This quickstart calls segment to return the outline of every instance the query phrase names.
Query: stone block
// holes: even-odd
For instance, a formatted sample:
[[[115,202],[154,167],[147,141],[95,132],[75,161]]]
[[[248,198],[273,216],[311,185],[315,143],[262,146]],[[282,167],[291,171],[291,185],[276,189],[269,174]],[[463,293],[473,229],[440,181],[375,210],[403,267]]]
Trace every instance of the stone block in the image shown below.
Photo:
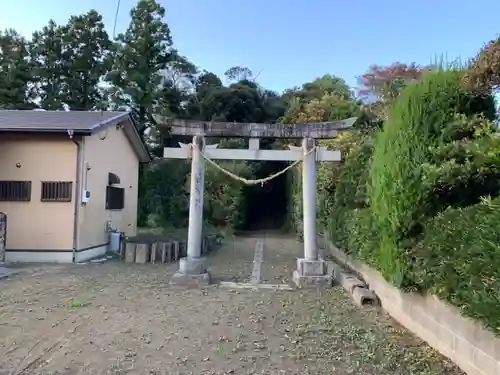
[[[142,244],[138,244],[136,245],[136,249],[135,262],[137,263],[146,264],[150,258],[149,253],[150,255],[150,249],[149,244],[143,243]]]
[[[323,260],[309,260],[301,258],[297,258],[297,269],[298,273],[302,276],[322,276],[327,274],[327,263]]]
[[[357,305],[361,306],[370,305],[374,306],[378,305],[378,299],[376,295],[371,291],[368,288],[356,286],[352,291],[351,295],[353,300]]]
[[[208,246],[207,250],[208,252],[212,251],[216,248],[217,242],[217,236],[213,234],[214,235],[209,235],[207,236]]]
[[[292,280],[298,288],[309,288],[328,287],[332,286],[333,279],[330,274],[318,275],[311,275],[305,276],[300,274],[298,270],[294,270]]]
[[[181,259],[182,257],[186,257],[187,255],[187,241],[185,240],[181,240],[183,241],[179,241],[179,258],[176,259]]]
[[[127,242],[125,246],[125,262],[128,263],[133,263],[135,262],[136,250],[136,244],[134,243]]]
[[[206,259],[204,258],[200,258],[196,259],[184,257],[179,260],[179,271],[180,273],[189,274],[202,274],[206,272]]]
[[[169,240],[168,242],[162,243],[161,250],[161,255],[162,263],[171,262],[172,258],[172,244]]]
[[[159,263],[161,259],[161,254],[159,254],[161,247],[160,248],[160,243],[156,242],[151,245],[150,259],[150,263],[152,264]]]
[[[11,273],[10,272],[3,264],[0,264],[0,279],[6,278],[10,276]]]
[[[360,280],[356,277],[352,275],[345,273],[341,273],[340,276],[341,281],[339,282],[348,292],[353,293],[356,288],[362,289],[360,288],[366,289],[366,287],[365,283]]]
[[[179,241],[173,241],[172,246],[173,255],[173,259],[172,260],[178,261],[180,258],[180,252],[179,245]]]

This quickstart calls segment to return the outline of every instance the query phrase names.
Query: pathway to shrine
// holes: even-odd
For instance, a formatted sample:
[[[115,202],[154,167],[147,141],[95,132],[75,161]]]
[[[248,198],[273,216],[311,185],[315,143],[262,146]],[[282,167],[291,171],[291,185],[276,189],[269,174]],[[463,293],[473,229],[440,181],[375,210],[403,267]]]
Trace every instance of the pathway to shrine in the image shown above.
[[[214,284],[204,288],[188,288],[169,285],[168,281],[177,271],[177,264],[128,264],[114,260],[101,264],[23,267],[14,270],[14,276],[0,281],[0,374],[72,375],[76,374],[123,375],[127,374],[180,375],[268,374],[355,375],[392,374],[416,375],[463,374],[438,354],[382,313],[355,306],[342,288],[276,290],[265,285],[287,284],[296,266],[296,258],[303,253],[303,246],[292,238],[268,233],[245,237],[227,237],[223,246],[208,256],[207,262],[214,282],[231,283],[238,285],[259,284],[260,288],[220,287]]]

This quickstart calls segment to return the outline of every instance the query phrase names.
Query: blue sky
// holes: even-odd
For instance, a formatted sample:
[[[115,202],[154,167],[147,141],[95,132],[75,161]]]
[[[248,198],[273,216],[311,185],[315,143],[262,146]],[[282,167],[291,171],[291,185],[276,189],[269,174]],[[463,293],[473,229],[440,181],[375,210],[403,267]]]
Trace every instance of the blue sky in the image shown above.
[[[420,0],[416,3],[391,0],[349,0],[258,0],[248,1],[226,0],[159,0],[167,9],[167,19],[177,48],[199,66],[222,76],[227,68],[238,65],[250,67],[255,73],[262,71],[257,81],[267,88],[279,91],[311,80],[326,73],[342,76],[351,85],[356,86],[356,77],[364,73],[371,64],[386,65],[396,61],[425,64],[445,57],[449,62],[458,58],[464,60],[473,56],[485,42],[495,37],[499,31],[500,0],[484,0],[476,2],[461,0]],[[60,23],[65,22],[70,16],[93,8],[102,13],[111,34],[116,10],[116,0],[1,0],[0,28],[14,28],[26,36],[40,28],[51,18]],[[116,31],[123,31],[128,23],[128,12],[136,0],[122,0]]]

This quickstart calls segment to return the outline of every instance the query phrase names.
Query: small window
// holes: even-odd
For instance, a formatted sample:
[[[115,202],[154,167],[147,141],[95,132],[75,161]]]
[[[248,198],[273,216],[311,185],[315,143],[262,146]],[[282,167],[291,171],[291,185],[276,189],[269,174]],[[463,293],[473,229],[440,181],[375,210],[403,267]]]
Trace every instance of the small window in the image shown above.
[[[31,181],[0,181],[0,201],[31,201]]]
[[[72,198],[72,181],[42,181],[41,190],[41,202],[71,202]]]
[[[106,186],[106,209],[111,210],[120,210],[124,208],[124,188],[114,187],[110,186]]]

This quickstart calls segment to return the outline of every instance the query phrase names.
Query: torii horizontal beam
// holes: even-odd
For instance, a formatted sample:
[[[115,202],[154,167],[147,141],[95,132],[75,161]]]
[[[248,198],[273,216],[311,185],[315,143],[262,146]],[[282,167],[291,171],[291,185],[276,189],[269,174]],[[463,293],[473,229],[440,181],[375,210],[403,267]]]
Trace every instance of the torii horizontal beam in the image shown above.
[[[274,150],[252,149],[218,149],[217,144],[205,146],[204,154],[209,158],[215,160],[242,160],[265,161],[293,161],[300,160],[303,156],[303,152],[301,147],[289,146],[290,150]],[[187,159],[188,155],[188,144],[179,143],[181,148],[164,148],[164,159]],[[341,161],[341,152],[328,150],[322,147],[317,147],[315,154],[316,161]]]
[[[355,117],[339,121],[316,123],[288,124],[276,123],[272,124],[266,123],[244,123],[203,121],[193,120],[173,119],[157,115],[154,118],[160,128],[168,129],[172,135],[179,135],[190,136],[201,135],[207,137],[217,137],[221,138],[228,137],[257,138],[300,138],[331,139],[336,137],[338,131],[347,130],[353,126],[359,118]]]

